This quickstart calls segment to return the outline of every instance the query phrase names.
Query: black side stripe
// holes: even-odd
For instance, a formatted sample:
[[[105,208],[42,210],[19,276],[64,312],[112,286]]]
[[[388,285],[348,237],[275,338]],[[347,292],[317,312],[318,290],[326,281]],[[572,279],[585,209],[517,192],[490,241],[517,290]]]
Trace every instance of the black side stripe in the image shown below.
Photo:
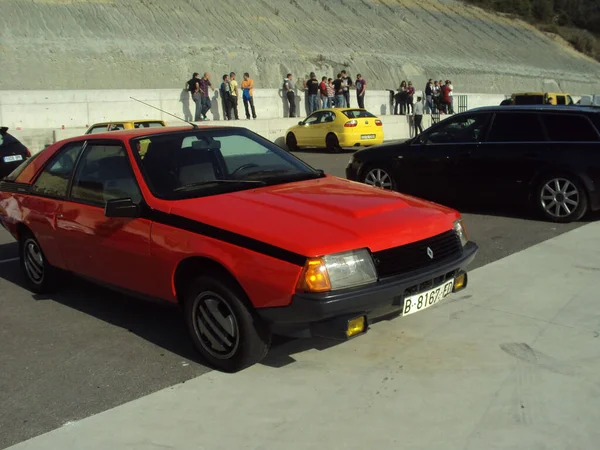
[[[155,222],[208,237],[225,242],[296,265],[301,267],[305,264],[307,257],[281,248],[249,237],[180,216],[166,213],[149,209],[143,212],[143,216]]]
[[[0,192],[17,193],[22,193],[26,194],[30,192],[31,188],[31,185],[24,183],[19,183],[7,181],[0,181]]]

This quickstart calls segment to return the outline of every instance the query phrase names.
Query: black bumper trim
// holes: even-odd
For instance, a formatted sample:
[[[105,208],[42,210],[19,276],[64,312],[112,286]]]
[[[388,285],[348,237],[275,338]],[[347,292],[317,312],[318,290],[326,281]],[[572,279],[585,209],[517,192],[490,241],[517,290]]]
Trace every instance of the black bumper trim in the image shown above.
[[[391,277],[369,285],[342,291],[319,294],[307,293],[298,293],[293,296],[291,304],[283,307],[265,308],[256,309],[258,313],[268,324],[285,327],[290,326],[297,327],[341,316],[363,314],[368,316],[370,312],[388,308],[401,310],[404,302],[404,294],[406,290],[412,288],[430,280],[443,277],[452,272],[456,274],[465,270],[475,257],[479,247],[470,241],[464,248],[460,257],[407,274]]]

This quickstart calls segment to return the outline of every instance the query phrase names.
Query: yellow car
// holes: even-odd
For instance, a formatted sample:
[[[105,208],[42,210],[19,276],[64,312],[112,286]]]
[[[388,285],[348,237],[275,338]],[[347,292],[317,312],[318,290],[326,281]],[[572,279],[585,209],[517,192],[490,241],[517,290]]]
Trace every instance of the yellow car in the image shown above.
[[[525,93],[514,93],[511,97],[511,104],[518,105],[542,105],[546,104],[557,105],[573,105],[574,103],[572,97],[567,93],[536,92],[527,92]]]
[[[165,127],[166,123],[161,120],[145,120],[116,121],[97,123],[93,125],[87,130],[85,134],[92,134],[110,131],[114,131],[132,129],[158,127]]]
[[[357,108],[334,108],[318,110],[296,125],[288,129],[286,133],[286,144],[289,150],[294,151],[302,147],[324,147],[331,151],[339,151],[343,147],[366,147],[381,144],[384,138],[383,125],[381,120],[365,109]]]

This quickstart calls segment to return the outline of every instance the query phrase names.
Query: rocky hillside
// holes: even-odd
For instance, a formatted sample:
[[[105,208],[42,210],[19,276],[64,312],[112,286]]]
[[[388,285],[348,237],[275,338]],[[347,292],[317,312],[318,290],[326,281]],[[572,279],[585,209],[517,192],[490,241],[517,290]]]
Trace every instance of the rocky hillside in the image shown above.
[[[154,0],[2,0],[0,19],[0,89],[46,89],[171,88],[183,86],[193,71],[211,71],[215,80],[228,71],[250,72],[259,87],[279,87],[283,77],[289,70],[301,79],[311,71],[330,76],[345,67],[353,75],[360,71],[374,89],[396,88],[402,79],[412,80],[420,87],[428,77],[451,79],[458,91],[506,93],[516,90],[558,89],[576,94],[600,90],[600,64],[574,51],[565,43],[522,22],[451,0]]]

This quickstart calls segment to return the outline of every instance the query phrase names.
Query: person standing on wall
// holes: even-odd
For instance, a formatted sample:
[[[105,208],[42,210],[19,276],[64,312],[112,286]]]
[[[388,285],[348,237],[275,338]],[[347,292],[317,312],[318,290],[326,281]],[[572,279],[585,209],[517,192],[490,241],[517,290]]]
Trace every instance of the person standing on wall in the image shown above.
[[[206,115],[211,108],[211,103],[209,95],[209,88],[214,91],[211,84],[210,79],[210,75],[207,71],[199,82],[199,88],[201,95],[201,101],[202,107],[201,111],[202,119],[200,119],[205,121],[209,120]]]
[[[329,104],[329,100],[327,90],[327,77],[323,76],[320,84],[319,85],[319,91],[322,104],[322,109],[327,109],[331,107]]]
[[[425,111],[427,114],[431,114],[433,110],[433,80],[429,79],[425,89],[426,106]]]
[[[355,85],[356,85],[357,97],[358,107],[361,108],[365,108],[364,103],[364,97],[366,90],[366,82],[367,81],[362,78],[361,74],[357,74],[357,77]]]
[[[256,119],[256,115],[254,103],[253,98],[253,92],[254,82],[250,77],[247,71],[243,76],[243,80],[241,84],[242,89],[243,93],[243,99],[245,110],[246,118],[250,119],[250,114],[249,105],[251,110],[253,119]]]
[[[199,73],[194,72],[192,77],[186,84],[186,88],[190,93],[191,97],[195,104],[195,113],[194,120],[195,122],[200,121],[202,117],[201,112],[202,108],[201,103],[201,95],[199,89],[199,83],[200,79],[199,77]]]
[[[235,120],[239,120],[238,109],[238,84],[236,80],[236,75],[233,71],[230,74],[230,79],[231,101],[231,107],[234,114]]]
[[[423,112],[424,108],[421,96],[417,96],[417,102],[413,106],[414,119],[415,135],[416,136],[423,132],[422,124]]]
[[[333,84],[335,95],[334,100],[335,98],[335,108],[344,108],[345,99],[343,93],[343,87],[342,74],[338,72],[336,80],[334,80],[332,84]]]
[[[286,97],[289,104],[289,117],[292,118],[296,116],[295,108],[296,106],[295,94],[293,90],[292,81],[292,74],[289,72],[283,82],[282,90]]]
[[[220,87],[220,92],[222,100],[222,104],[224,115],[224,120],[231,120],[231,93],[230,86],[229,77],[226,73],[223,77],[223,81]]]
[[[342,70],[341,73],[342,77],[343,91],[343,95],[345,103],[345,105],[340,105],[341,107],[344,106],[350,108],[350,92],[349,90],[352,85],[352,80],[347,75],[345,70]]]
[[[308,91],[308,116],[319,109],[319,102],[318,98],[319,90],[319,83],[315,73],[311,71],[309,80],[305,81],[305,86]]]

